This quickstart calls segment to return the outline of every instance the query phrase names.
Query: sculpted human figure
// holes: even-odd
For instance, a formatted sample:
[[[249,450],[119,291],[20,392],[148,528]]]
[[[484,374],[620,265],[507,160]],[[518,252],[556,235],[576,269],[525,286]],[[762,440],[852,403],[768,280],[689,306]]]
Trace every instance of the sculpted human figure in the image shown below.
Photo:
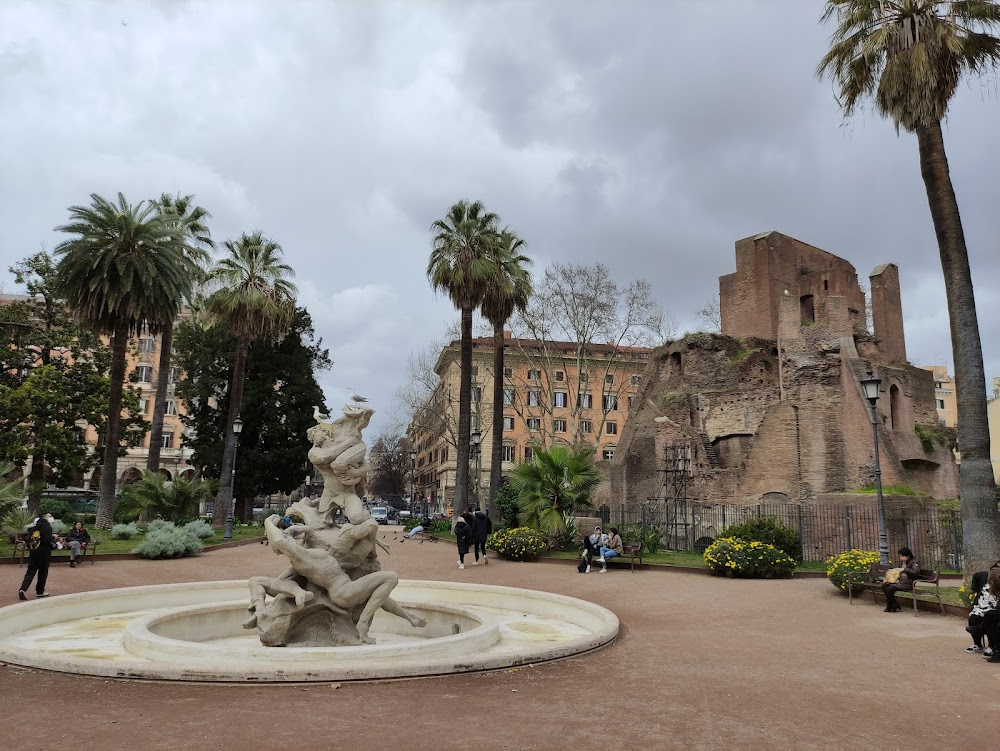
[[[344,414],[329,426],[317,425],[309,429],[307,436],[313,444],[307,457],[324,478],[324,490],[317,503],[319,515],[332,525],[336,516],[336,511],[339,507],[352,524],[360,524],[370,517],[360,498],[364,493],[364,485],[369,469],[366,459],[367,449],[362,437],[362,431],[370,422],[373,410],[369,408],[345,407]]]
[[[365,604],[356,624],[358,633],[364,643],[375,643],[368,634],[375,612],[385,603],[399,579],[394,572],[377,571],[353,580],[346,574],[336,558],[321,548],[306,548],[275,526],[279,516],[273,515],[265,521],[265,530],[272,549],[288,557],[297,573],[313,584],[323,588],[333,604],[347,612],[356,606]],[[300,588],[293,580],[287,580],[279,587],[271,586],[282,594],[286,594],[295,598],[298,605]],[[303,605],[307,598],[302,596]]]

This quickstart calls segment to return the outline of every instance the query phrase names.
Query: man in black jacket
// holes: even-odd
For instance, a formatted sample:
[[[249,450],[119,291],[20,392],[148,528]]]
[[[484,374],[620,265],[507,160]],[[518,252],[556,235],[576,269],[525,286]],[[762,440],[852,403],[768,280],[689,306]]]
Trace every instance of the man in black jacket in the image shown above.
[[[52,553],[53,533],[50,522],[52,518],[51,514],[46,514],[36,520],[28,529],[28,537],[27,541],[29,556],[29,561],[27,571],[18,593],[19,600],[27,600],[26,593],[37,572],[36,593],[36,598],[48,597],[45,587]]]
[[[472,528],[474,539],[474,543],[475,561],[473,565],[477,565],[480,557],[480,553],[482,553],[483,565],[488,564],[488,560],[486,556],[486,542],[488,537],[492,532],[492,522],[489,517],[488,513],[481,511],[476,511],[473,517],[473,523]]]

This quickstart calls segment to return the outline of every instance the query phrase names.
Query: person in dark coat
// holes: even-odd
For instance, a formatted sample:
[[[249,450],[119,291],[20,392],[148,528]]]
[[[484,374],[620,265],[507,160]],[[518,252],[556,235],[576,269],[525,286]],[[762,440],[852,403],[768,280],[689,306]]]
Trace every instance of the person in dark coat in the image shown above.
[[[70,567],[75,567],[77,559],[81,557],[81,552],[86,550],[87,546],[91,539],[89,533],[85,528],[82,521],[77,521],[66,536],[66,543],[70,550]]]
[[[49,596],[45,589],[52,552],[53,538],[53,531],[50,523],[52,519],[51,513],[37,519],[33,525],[29,526],[27,543],[29,555],[29,561],[27,571],[18,592],[19,600],[27,600],[26,593],[37,573],[36,592],[36,598],[43,598]]]
[[[887,604],[884,612],[896,612],[901,609],[894,598],[897,591],[913,591],[913,582],[919,579],[920,565],[915,559],[911,550],[907,547],[903,547],[898,550],[901,570],[898,582],[894,583],[887,582],[882,584],[882,590],[886,597]]]
[[[473,527],[475,561],[472,565],[478,565],[481,551],[482,555],[482,561],[484,565],[488,564],[488,559],[486,553],[486,542],[488,537],[492,532],[492,522],[488,515],[482,511],[476,511],[473,517]]]
[[[474,543],[474,538],[472,528],[464,516],[460,516],[456,522],[454,531],[458,548],[459,559],[458,564],[458,569],[464,569],[464,558]]]

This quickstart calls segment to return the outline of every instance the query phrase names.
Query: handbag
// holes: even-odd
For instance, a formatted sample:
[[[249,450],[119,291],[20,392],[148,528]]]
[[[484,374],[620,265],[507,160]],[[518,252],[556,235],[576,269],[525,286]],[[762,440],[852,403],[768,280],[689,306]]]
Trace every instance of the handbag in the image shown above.
[[[884,579],[885,583],[898,583],[902,572],[902,568],[891,568],[886,571]]]

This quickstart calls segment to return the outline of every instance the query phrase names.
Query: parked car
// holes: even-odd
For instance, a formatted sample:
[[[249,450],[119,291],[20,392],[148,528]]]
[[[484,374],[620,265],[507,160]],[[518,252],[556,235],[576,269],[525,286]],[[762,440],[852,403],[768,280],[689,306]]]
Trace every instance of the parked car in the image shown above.
[[[371,509],[370,513],[373,519],[375,519],[378,524],[387,526],[389,518],[389,510],[385,507],[375,507]]]

